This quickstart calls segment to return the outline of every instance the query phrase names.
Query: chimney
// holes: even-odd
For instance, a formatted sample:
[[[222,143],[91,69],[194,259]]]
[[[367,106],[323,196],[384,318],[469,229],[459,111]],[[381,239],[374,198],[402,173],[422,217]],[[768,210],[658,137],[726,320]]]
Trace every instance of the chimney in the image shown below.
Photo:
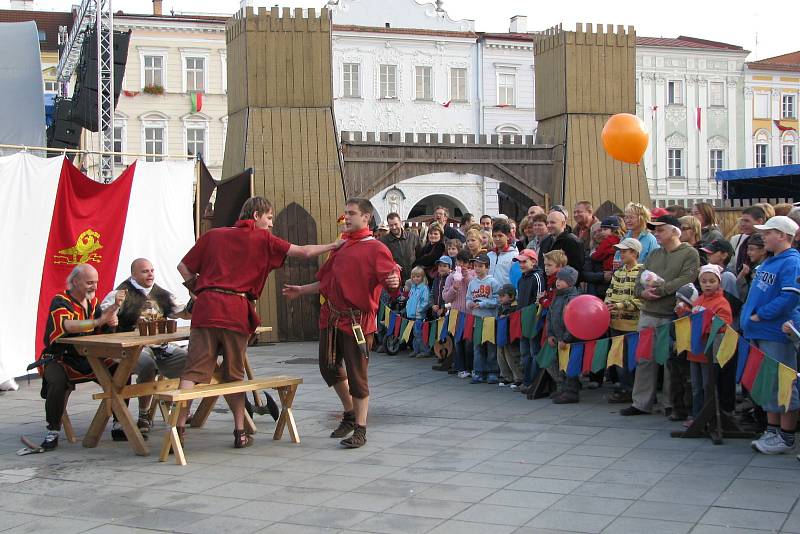
[[[156,16],[162,16],[162,0],[153,0],[153,15]]]
[[[510,19],[510,24],[509,33],[528,33],[527,24],[527,16],[521,15],[516,15]]]

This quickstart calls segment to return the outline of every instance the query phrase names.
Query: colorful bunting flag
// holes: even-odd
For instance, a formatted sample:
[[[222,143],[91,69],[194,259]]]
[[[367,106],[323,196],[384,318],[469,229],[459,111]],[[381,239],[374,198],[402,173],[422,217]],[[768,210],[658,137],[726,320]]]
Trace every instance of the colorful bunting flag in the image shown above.
[[[570,346],[568,361],[566,372],[567,376],[572,378],[581,376],[583,358],[585,350],[585,347],[583,343],[575,343]]]
[[[383,323],[385,312],[387,308],[385,305],[380,305],[378,311],[377,320],[379,324]]]
[[[522,335],[527,338],[535,338],[537,318],[537,311],[535,306],[525,306],[521,312],[521,325]]]
[[[797,372],[793,369],[779,362],[778,367],[778,404],[784,407],[784,411],[788,411],[794,389],[794,383],[797,378]]]
[[[746,364],[749,358],[750,344],[742,337],[740,337],[737,346],[737,360],[736,383],[741,383],[742,378]]]
[[[438,322],[432,322],[432,326],[429,331],[429,335],[427,339],[427,344],[429,348],[433,351],[437,338],[438,340],[437,331],[437,327],[440,326]]]
[[[393,335],[394,333],[395,328],[395,324],[397,321],[398,317],[395,313],[391,312],[389,315],[389,322],[387,326],[387,331],[388,329],[389,334]]]
[[[722,368],[731,360],[736,353],[739,337],[738,333],[732,328],[727,328],[721,341],[716,357],[718,363]]]
[[[655,330],[654,326],[649,328],[645,328],[639,332],[639,339],[636,350],[635,356],[635,360],[637,363],[643,360],[649,360],[653,358],[653,349],[655,334]]]
[[[592,372],[592,366],[595,353],[595,349],[597,340],[592,340],[584,343],[582,361],[581,368],[581,372],[587,374]]]
[[[639,340],[639,332],[634,332],[625,335],[625,339],[627,354],[628,369],[631,370],[635,369],[637,365],[637,362],[635,357]]]
[[[571,344],[566,344],[562,347],[558,345],[558,362],[560,371],[566,372],[570,357],[570,352]]]
[[[747,390],[752,392],[754,382],[764,359],[764,353],[758,348],[753,346],[749,346],[749,351],[743,374],[741,379],[741,383]]]
[[[482,331],[481,338],[483,343],[490,343],[495,344],[496,339],[495,336],[496,330],[495,332],[496,317],[483,317]]]
[[[446,317],[441,317],[438,321],[438,341],[445,342],[447,338],[448,332],[448,326],[446,322]]]
[[[680,318],[674,322],[676,341],[676,352],[679,353],[691,350],[691,325],[689,316]]]
[[[623,368],[623,356],[624,352],[623,347],[625,336],[619,335],[621,336],[615,336],[611,339],[611,343],[607,358],[607,367],[616,366]]]
[[[400,337],[401,333],[402,320],[403,319],[398,316],[395,320],[393,333],[394,337]]]
[[[547,342],[545,342],[542,348],[538,353],[536,357],[538,365],[541,369],[545,369],[549,367],[554,363],[557,353],[556,347]]]
[[[597,340],[596,339],[592,362],[592,372],[598,372],[606,368],[609,351],[610,339],[608,338],[605,338]]]
[[[483,324],[484,318],[476,316],[474,320],[474,323],[472,337],[474,344],[478,345],[483,343]]]
[[[421,336],[420,343],[424,345],[428,344],[430,332],[430,324],[427,320],[422,323]]]
[[[665,365],[670,355],[670,341],[671,323],[666,323],[656,328],[656,334],[654,350],[654,360],[660,365]]]
[[[463,340],[473,340],[475,316],[471,314],[465,314],[465,320],[463,328]]]
[[[505,347],[508,343],[508,335],[509,317],[502,317],[497,319],[497,323],[496,344],[498,348]]]
[[[457,330],[460,312],[454,309],[451,309],[448,314],[448,331],[451,335],[455,337]]]
[[[713,316],[711,324],[707,344],[706,342],[705,351],[707,352],[713,347],[714,341],[720,330],[726,326],[726,324],[724,320],[717,316]]]
[[[404,320],[405,326],[401,329],[403,330],[402,335],[402,340],[407,343],[408,343],[413,332],[414,326],[414,322],[412,321]]]
[[[691,324],[691,346],[690,351],[696,355],[704,353],[703,336],[703,327],[704,313],[696,313],[691,316],[690,322]]]
[[[471,315],[467,314],[458,313],[458,317],[454,339],[455,342],[459,342],[466,338],[464,336],[465,330],[465,324],[467,319]]]
[[[778,362],[770,358],[762,358],[761,362],[751,388],[749,388],[751,397],[757,404],[762,406],[775,400],[778,392],[777,382],[778,378]],[[744,375],[747,376],[747,370]],[[753,359],[752,354],[750,359]]]
[[[513,342],[521,338],[522,334],[522,325],[521,319],[522,315],[518,310],[517,312],[512,313],[509,319],[509,341]]]

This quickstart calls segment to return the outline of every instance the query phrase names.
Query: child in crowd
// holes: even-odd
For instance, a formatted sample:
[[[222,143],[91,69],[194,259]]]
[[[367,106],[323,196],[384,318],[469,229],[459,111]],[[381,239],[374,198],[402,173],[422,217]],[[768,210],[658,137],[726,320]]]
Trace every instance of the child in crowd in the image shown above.
[[[537,269],[538,255],[533,249],[524,249],[513,260],[520,267],[521,275],[518,284],[517,300],[518,308],[524,308],[528,306],[534,306],[538,303],[539,297],[544,291],[544,283],[543,274]],[[522,393],[526,394],[530,392],[530,388],[539,369],[535,359],[540,345],[538,336],[530,337],[521,336],[520,343],[521,360],[523,367],[523,386],[519,388]]]
[[[425,271],[422,267],[417,266],[412,269],[410,277],[411,285],[405,309],[407,319],[415,321],[413,331],[412,353],[409,357],[426,357],[430,356],[430,352],[427,346],[422,342],[422,322],[426,319],[430,298],[430,293],[427,284],[427,279]]]
[[[487,230],[481,230],[481,242],[483,250],[487,251],[491,251],[494,247],[491,231]]]
[[[463,248],[463,244],[461,240],[457,239],[449,239],[446,243],[446,254],[452,259],[451,265],[451,269],[455,266],[456,258],[459,251]]]
[[[465,244],[465,248],[469,253],[470,259],[475,257],[482,252],[487,252],[482,243],[482,230],[472,228],[467,231]]]
[[[700,295],[694,303],[693,311],[710,310],[714,315],[718,316],[729,325],[733,324],[733,317],[731,307],[722,289],[722,268],[714,264],[708,264],[701,267],[698,279],[701,290]],[[704,389],[708,379],[708,364],[697,361],[691,361],[692,407],[692,414],[694,418],[699,414],[704,402]],[[720,332],[714,343],[713,353],[716,353],[723,332]],[[709,334],[705,330],[704,335]]]
[[[556,287],[556,275],[560,269],[567,265],[567,257],[563,250],[557,249],[549,252],[544,255],[545,288],[543,294],[539,300],[539,302],[544,309],[549,309],[555,295]]]
[[[480,317],[496,317],[497,305],[497,294],[501,286],[489,273],[490,261],[487,254],[482,253],[472,259],[472,263],[475,276],[468,286],[467,299],[467,306],[473,315]],[[474,352],[472,384],[484,382],[491,384],[498,384],[498,370],[495,344],[481,341],[480,333],[476,333],[473,337],[473,348]]]
[[[470,261],[472,257],[469,250],[465,248],[456,255],[456,269],[446,278],[443,293],[444,302],[451,304],[451,309],[464,314],[471,313],[471,310],[467,308],[467,289],[474,276]],[[454,369],[458,374],[458,378],[470,378],[473,358],[472,342],[462,339],[454,343]]]
[[[517,389],[521,386],[523,379],[523,371],[520,361],[520,355],[519,344],[508,342],[503,347],[497,346],[497,357],[499,366],[501,373],[501,378],[498,385],[502,387],[508,386],[512,389]],[[513,285],[509,284],[503,285],[498,293],[498,318],[508,317],[518,308],[516,301],[517,292]]]
[[[513,259],[517,254],[517,248],[510,246],[511,230],[510,226],[507,220],[501,220],[496,221],[493,225],[492,232],[492,237],[495,248],[487,254],[491,262],[490,269],[490,273],[499,284],[504,285],[510,282],[509,274]]]
[[[449,256],[445,255],[440,257],[436,264],[437,272],[433,280],[430,293],[431,313],[431,318],[435,320],[445,315],[446,311],[443,293],[445,287],[445,283],[447,278],[451,272],[452,266],[452,260]]]
[[[564,266],[557,271],[556,278],[556,289],[555,296],[549,310],[547,323],[548,343],[552,346],[560,349],[564,348],[566,344],[577,341],[568,331],[564,322],[564,312],[567,305],[571,300],[578,296],[576,285],[578,278],[578,272],[570,266]],[[548,371],[562,387],[551,398],[555,404],[579,403],[579,377],[573,377],[568,378],[559,369],[558,357]]]
[[[726,239],[716,239],[702,246],[701,250],[707,254],[707,263],[720,267],[722,286],[723,291],[729,299],[735,299],[738,306],[732,303],[732,306],[737,310],[742,306],[739,300],[736,279],[736,275],[727,268],[734,254],[733,246]]]
[[[759,233],[755,233],[748,238],[746,245],[746,251],[747,261],[743,261],[740,272],[737,277],[737,286],[739,297],[743,303],[746,299],[748,294],[757,268],[769,255],[764,246],[763,236]]]
[[[616,252],[615,245],[621,242],[624,234],[621,228],[620,219],[615,216],[605,217],[601,223],[600,230],[601,241],[597,248],[590,255],[591,259],[595,261],[601,262],[603,272],[610,273],[614,271],[613,267],[614,257]],[[606,281],[610,281],[610,275]]]
[[[611,314],[610,336],[623,335],[637,330],[639,315],[640,302],[635,293],[635,286],[643,267],[638,260],[643,245],[635,238],[626,238],[614,246],[619,253],[623,265],[613,273],[604,301]],[[608,403],[624,403],[628,404],[632,402],[631,395],[633,384],[633,372],[628,369],[627,358],[623,358],[623,367],[611,369],[618,375],[619,386],[608,398]]]

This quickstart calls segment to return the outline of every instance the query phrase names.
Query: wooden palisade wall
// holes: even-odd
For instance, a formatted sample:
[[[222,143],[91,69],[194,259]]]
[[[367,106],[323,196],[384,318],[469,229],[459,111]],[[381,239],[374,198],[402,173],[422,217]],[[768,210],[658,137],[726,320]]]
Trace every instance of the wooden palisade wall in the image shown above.
[[[320,11],[296,9],[260,8],[256,11],[249,7],[229,19],[226,29],[228,68],[228,125],[223,172],[227,177],[251,166],[254,170],[254,190],[256,195],[263,195],[273,203],[277,223],[273,231],[277,236],[296,239],[295,244],[326,243],[336,239],[336,219],[344,204],[344,191],[333,114],[332,83],[331,20],[327,8]],[[280,290],[274,273],[269,279],[258,305],[263,324],[276,327],[267,340],[307,339],[317,332],[315,319],[319,309],[315,298],[305,298],[291,304],[279,297]],[[287,260],[288,276],[298,272],[304,279],[286,279],[293,283],[306,283],[315,269],[294,260]],[[284,327],[287,321],[278,322],[278,315],[287,314],[305,325],[302,329]]]
[[[539,35],[535,44],[537,143],[564,144],[562,158],[554,158],[557,171],[563,178],[557,181],[552,201],[571,207],[577,200],[590,200],[597,207],[608,201],[622,209],[630,200],[650,205],[649,192],[642,167],[614,161],[603,149],[600,135],[605,122],[611,115],[622,112],[635,113],[635,33],[632,25],[627,28],[597,25],[595,32],[590,23],[584,32],[583,24],[578,24],[574,33],[558,27],[548,30]]]

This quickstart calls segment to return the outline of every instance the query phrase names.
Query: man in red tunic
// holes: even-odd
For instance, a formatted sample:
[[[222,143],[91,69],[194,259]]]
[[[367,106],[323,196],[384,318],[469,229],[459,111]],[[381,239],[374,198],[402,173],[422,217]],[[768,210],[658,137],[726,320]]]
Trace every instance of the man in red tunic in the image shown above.
[[[238,220],[234,227],[213,229],[202,235],[177,267],[187,286],[196,296],[192,314],[187,361],[181,377],[180,388],[191,388],[197,383],[210,383],[220,347],[223,355],[222,370],[227,381],[244,380],[244,360],[248,339],[260,322],[252,301],[260,296],[269,273],[273,270],[282,267],[287,256],[306,259],[315,257],[339,247],[342,242],[323,245],[293,245],[273,235],[270,231],[273,225],[273,209],[269,201],[262,197],[252,197],[244,203]],[[233,412],[235,425],[234,436],[234,448],[250,447],[254,439],[244,432],[245,393],[225,396]],[[178,432],[182,439],[188,411],[184,410],[179,419]]]
[[[319,364],[322,377],[328,385],[333,387],[340,399],[344,409],[343,419],[337,429],[331,434],[331,438],[344,438],[352,432],[353,436],[340,442],[346,448],[357,448],[366,444],[366,429],[369,395],[367,371],[369,351],[377,324],[377,311],[382,288],[395,293],[400,285],[399,270],[387,246],[373,238],[368,224],[375,209],[367,199],[353,198],[346,201],[344,245],[333,253],[317,274],[317,282],[301,286],[286,285],[282,293],[290,299],[309,294],[320,293],[326,298],[320,312]]]

